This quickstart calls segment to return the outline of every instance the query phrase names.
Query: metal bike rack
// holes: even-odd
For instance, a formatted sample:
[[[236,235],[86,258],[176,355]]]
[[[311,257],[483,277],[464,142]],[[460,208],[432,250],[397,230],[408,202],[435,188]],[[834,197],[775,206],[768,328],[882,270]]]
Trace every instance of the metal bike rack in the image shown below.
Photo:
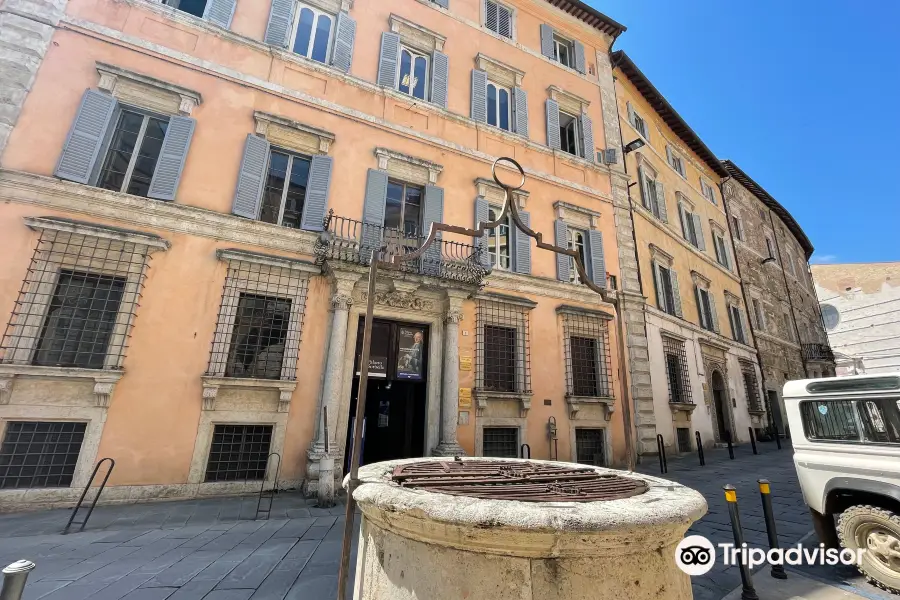
[[[260,488],[256,513],[255,520],[259,519],[261,514],[265,514],[265,519],[268,520],[270,515],[275,496],[277,493],[277,482],[280,469],[281,458],[280,454],[276,452],[272,452],[267,457],[265,473]],[[270,461],[273,456],[277,458],[273,483],[271,490],[265,492],[265,486],[268,476]],[[266,508],[262,508],[262,504],[264,499],[268,500],[268,504]]]
[[[667,472],[667,461],[664,443],[664,440],[662,434],[657,434],[657,443],[659,459],[661,473],[666,474]]]
[[[115,466],[115,461],[109,456],[98,461],[89,480],[86,485],[62,533],[64,535],[68,533],[71,525],[80,525],[79,532],[83,531],[112,472]],[[101,465],[108,460],[110,464],[106,474],[99,487],[86,516],[82,522],[75,522],[74,520],[78,512],[81,508],[84,500],[98,472]]]

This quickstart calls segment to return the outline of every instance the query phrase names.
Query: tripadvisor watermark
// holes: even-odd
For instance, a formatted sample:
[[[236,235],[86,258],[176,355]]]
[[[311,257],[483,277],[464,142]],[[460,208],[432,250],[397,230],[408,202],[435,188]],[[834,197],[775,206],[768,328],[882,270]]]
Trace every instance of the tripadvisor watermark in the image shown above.
[[[745,543],[738,547],[731,543],[721,543],[714,545],[706,537],[694,535],[685,538],[676,546],[675,557],[676,564],[683,572],[693,576],[707,574],[715,565],[718,553],[723,566],[746,565],[752,569],[765,564],[786,566],[815,565],[857,565],[861,562],[865,549],[858,550],[826,548],[822,543],[815,547],[804,547],[800,545],[790,548],[763,549],[749,546]]]

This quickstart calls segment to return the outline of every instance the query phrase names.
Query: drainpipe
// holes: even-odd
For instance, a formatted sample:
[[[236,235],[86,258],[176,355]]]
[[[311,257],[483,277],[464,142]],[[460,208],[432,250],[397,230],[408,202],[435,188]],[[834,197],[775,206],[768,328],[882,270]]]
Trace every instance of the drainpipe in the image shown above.
[[[805,377],[809,379],[809,374],[803,352],[803,342],[800,336],[799,329],[796,322],[795,312],[789,285],[786,275],[785,268],[782,259],[782,253],[778,241],[778,236],[771,210],[768,210],[774,241],[778,255],[777,259],[782,271],[783,278],[791,312],[791,320],[794,327],[796,338],[800,346],[800,357]]]

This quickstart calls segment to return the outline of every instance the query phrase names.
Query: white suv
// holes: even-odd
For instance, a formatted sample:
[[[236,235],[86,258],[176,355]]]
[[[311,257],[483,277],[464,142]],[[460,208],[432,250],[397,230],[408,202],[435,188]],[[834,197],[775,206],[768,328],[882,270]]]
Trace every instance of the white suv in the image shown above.
[[[871,582],[896,594],[900,594],[900,374],[859,376],[786,382],[783,393],[790,430],[793,434],[794,460],[805,501],[810,509],[819,539],[828,546],[836,546],[839,538],[841,545],[851,550],[866,549],[859,567]],[[839,515],[836,531],[833,515]]]

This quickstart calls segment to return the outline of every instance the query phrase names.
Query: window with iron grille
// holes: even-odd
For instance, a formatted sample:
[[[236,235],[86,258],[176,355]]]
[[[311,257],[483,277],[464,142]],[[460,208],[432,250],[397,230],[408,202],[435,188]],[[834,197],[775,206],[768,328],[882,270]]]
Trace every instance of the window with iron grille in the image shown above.
[[[749,411],[763,411],[758,387],[755,367],[752,363],[742,361],[740,362],[745,388]]]
[[[0,489],[6,489],[48,487],[69,487],[72,481],[86,429],[86,423],[70,422],[33,422],[11,421],[6,424],[5,434],[0,449]]]
[[[273,427],[269,425],[215,425],[205,477],[205,482],[257,480],[264,479],[271,441]]]
[[[578,463],[596,466],[606,466],[605,454],[604,430],[599,428],[587,429],[589,428],[577,428],[575,432],[576,436],[576,459]]]
[[[207,375],[212,376],[282,380],[295,380],[301,332],[308,286],[308,273],[293,268],[288,264],[281,266],[269,264],[261,256],[259,261],[230,259]]]
[[[662,341],[666,367],[669,393],[669,403],[692,403],[692,398],[685,343],[670,337],[662,336]]]
[[[476,389],[482,391],[516,393],[530,393],[530,377],[529,306],[506,301],[490,299],[479,299],[477,305],[476,356],[477,360]]]
[[[612,397],[610,378],[611,362],[609,347],[609,333],[605,318],[572,310],[561,310],[565,339],[565,349],[567,395],[579,397]]]
[[[691,436],[691,432],[690,428],[679,428],[676,429],[678,451],[683,453],[692,452]]]
[[[518,440],[519,429],[515,427],[484,427],[482,432],[483,446],[483,456],[487,457],[508,458],[518,458],[519,446]]]
[[[107,229],[47,218],[31,220],[33,226],[60,226],[67,230],[43,228],[0,347],[0,363],[93,369],[121,369],[127,341],[134,319],[144,281],[151,245],[121,240],[128,237],[123,230],[110,230],[118,239],[75,233],[75,229],[106,234]],[[146,236],[153,247],[164,247],[164,242],[153,236]]]

